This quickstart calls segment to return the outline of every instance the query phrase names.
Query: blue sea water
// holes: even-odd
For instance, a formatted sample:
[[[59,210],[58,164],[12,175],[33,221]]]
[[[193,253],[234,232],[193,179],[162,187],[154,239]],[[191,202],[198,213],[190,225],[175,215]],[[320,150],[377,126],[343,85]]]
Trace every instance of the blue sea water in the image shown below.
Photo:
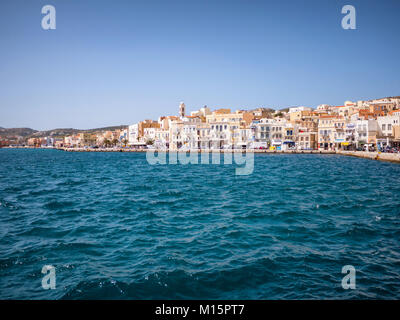
[[[234,165],[148,165],[144,153],[72,153],[54,150],[30,150],[0,149],[0,299],[353,299],[400,299],[400,164],[333,155],[256,155],[253,175],[235,176]],[[41,285],[43,265],[53,265],[56,269],[56,290],[44,290]],[[356,290],[344,290],[341,285],[344,265],[353,265],[356,269]]]

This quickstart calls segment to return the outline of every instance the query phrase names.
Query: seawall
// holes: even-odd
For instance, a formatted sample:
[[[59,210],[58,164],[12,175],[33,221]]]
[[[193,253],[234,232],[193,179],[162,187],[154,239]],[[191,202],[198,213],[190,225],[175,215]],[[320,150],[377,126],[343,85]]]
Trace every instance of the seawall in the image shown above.
[[[258,150],[260,149],[253,150],[237,149],[233,150],[229,149],[224,149],[218,150],[220,149],[213,150],[192,150],[200,153],[205,152],[226,153],[228,152],[233,153],[237,153],[250,152],[257,153],[280,154],[336,154],[336,151],[324,150],[320,151],[318,150],[301,150],[303,151],[291,150],[284,151],[278,150]],[[114,148],[95,148],[97,149],[91,148],[58,148],[56,149],[71,152],[144,152],[148,151],[148,149],[136,149]],[[149,150],[153,150],[157,152],[170,152],[167,150],[163,150],[149,149]],[[176,150],[172,150],[170,151],[184,153],[190,151]]]
[[[354,151],[337,151],[337,154],[341,154],[341,155],[357,157],[370,159],[375,160],[387,161],[400,163],[400,153],[386,153],[374,152]]]

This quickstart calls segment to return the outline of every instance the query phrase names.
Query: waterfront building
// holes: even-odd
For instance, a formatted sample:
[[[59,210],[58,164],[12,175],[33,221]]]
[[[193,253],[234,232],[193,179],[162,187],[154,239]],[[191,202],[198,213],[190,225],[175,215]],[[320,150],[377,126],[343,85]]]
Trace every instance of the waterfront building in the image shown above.
[[[38,138],[29,138],[27,141],[27,145],[33,147],[40,147],[40,139]]]
[[[128,127],[128,143],[129,145],[133,145],[135,143],[139,141],[139,125],[137,124],[133,124]]]
[[[271,146],[275,147],[277,150],[281,150],[283,142],[284,136],[284,128],[286,123],[285,119],[279,118],[277,118],[271,127]]]
[[[145,142],[150,142],[155,140],[156,136],[156,130],[160,128],[152,127],[147,127],[143,129],[143,133],[142,140]]]
[[[152,120],[143,120],[145,121],[140,121],[138,124],[138,130],[139,138],[143,138],[145,134],[145,129],[152,128],[160,128],[160,124],[156,121]]]
[[[283,137],[282,150],[287,150],[291,148],[295,147],[296,139],[297,134],[298,136],[298,126],[289,122],[288,122],[283,125],[282,129],[283,133]]]
[[[233,135],[232,142],[233,149],[246,149],[251,148],[251,145],[253,141],[252,138],[252,131],[250,127],[243,125],[239,127],[234,129],[233,131],[234,131]]]
[[[59,148],[66,146],[64,144],[64,138],[58,137],[60,138],[54,138],[54,147]]]
[[[265,143],[266,147],[270,147],[271,146],[272,134],[272,128],[275,123],[276,125],[276,120],[274,119],[264,118],[259,120],[253,121],[252,125],[249,127],[253,130],[251,130],[252,141],[255,142],[260,142]]]
[[[160,149],[168,149],[169,147],[169,130],[161,128],[155,128],[154,137],[154,144],[155,148]]]
[[[394,142],[394,127],[400,125],[400,116],[392,115],[394,116],[388,116],[378,117],[377,119],[378,127],[377,142],[377,146],[381,149],[392,146]]]
[[[376,147],[376,139],[378,132],[378,125],[377,121],[373,119],[365,120],[366,119],[356,120],[356,144],[357,148],[360,147],[364,147],[367,149]]]
[[[138,124],[133,124],[128,127],[128,141],[129,145],[143,145],[146,141],[146,139],[153,139],[155,138],[155,129],[159,128],[160,128],[160,123],[156,121],[152,120],[145,120],[137,123]],[[154,130],[147,130],[149,129],[154,129]]]
[[[350,119],[348,119],[348,120],[345,124],[345,142],[341,144],[343,149],[346,150],[352,150],[356,149],[357,145],[356,144],[356,126],[355,122]]]
[[[73,135],[64,137],[64,145],[68,147],[80,147],[81,145],[81,139],[80,135],[76,134],[77,135]]]
[[[127,141],[128,143],[128,136],[129,136],[128,132],[128,128],[121,130],[119,136],[118,140],[119,140],[124,146]]]
[[[224,121],[226,122],[220,121],[214,121],[209,123],[210,127],[210,136],[209,136],[211,144],[211,149],[223,149],[226,145],[228,149],[232,145],[232,141],[231,132],[240,126],[240,121],[238,122],[230,121],[232,122]]]
[[[298,150],[313,150],[317,148],[317,134],[316,132],[312,132],[299,130],[299,131],[295,138],[296,140],[296,146]]]
[[[335,135],[336,131],[335,124],[335,120],[339,117],[335,115],[322,115],[324,116],[320,116],[318,124],[318,148],[321,150],[333,150],[335,147]]]
[[[203,122],[197,125],[198,141],[199,145],[199,149],[203,150],[207,150],[211,149],[211,125],[207,123]]]
[[[343,149],[342,144],[346,143],[346,118],[342,116],[337,117],[339,118],[333,119],[333,124],[335,129],[334,132],[334,147],[336,150]]]
[[[97,135],[93,133],[81,133],[80,135],[79,133],[80,139],[80,146],[88,146],[88,147],[96,145],[97,141]]]

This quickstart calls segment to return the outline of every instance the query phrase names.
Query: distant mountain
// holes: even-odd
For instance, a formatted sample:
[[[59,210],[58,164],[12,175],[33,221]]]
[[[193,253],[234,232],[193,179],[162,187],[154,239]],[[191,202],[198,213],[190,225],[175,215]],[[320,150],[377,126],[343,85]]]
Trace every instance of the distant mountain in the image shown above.
[[[114,126],[98,128],[81,130],[83,129],[65,128],[61,128],[43,131],[39,131],[34,133],[32,136],[35,137],[44,137],[48,136],[53,137],[62,137],[79,133],[81,132],[92,133],[103,131],[110,131],[127,128],[127,125],[121,125],[119,126]]]
[[[9,136],[14,136],[27,137],[39,131],[29,128],[2,128],[1,126],[0,131],[0,136],[8,137]]]
[[[76,134],[80,132],[84,132],[91,133],[103,131],[110,131],[127,128],[127,125],[122,125],[118,126],[113,126],[100,128],[90,129],[80,130],[82,129],[66,128],[61,128],[49,130],[40,131],[29,128],[4,128],[0,127],[0,137],[5,138],[19,136],[17,137],[29,138],[33,137],[38,138],[49,136],[54,137],[64,137],[70,135]]]

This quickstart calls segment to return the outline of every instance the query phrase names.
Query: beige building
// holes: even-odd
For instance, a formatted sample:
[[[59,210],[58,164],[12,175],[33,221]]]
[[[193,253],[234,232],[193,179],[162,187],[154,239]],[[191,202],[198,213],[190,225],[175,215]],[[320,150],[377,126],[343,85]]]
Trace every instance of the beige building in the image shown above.
[[[315,132],[306,132],[304,131],[300,132],[300,130],[296,136],[296,143],[297,149],[302,150],[306,150],[313,149],[311,150],[317,149],[317,133]]]
[[[338,118],[338,116],[332,115],[327,115],[323,116],[322,115],[319,119],[318,126],[318,148],[321,150],[334,150],[335,146],[335,132],[336,134],[335,122]]]

